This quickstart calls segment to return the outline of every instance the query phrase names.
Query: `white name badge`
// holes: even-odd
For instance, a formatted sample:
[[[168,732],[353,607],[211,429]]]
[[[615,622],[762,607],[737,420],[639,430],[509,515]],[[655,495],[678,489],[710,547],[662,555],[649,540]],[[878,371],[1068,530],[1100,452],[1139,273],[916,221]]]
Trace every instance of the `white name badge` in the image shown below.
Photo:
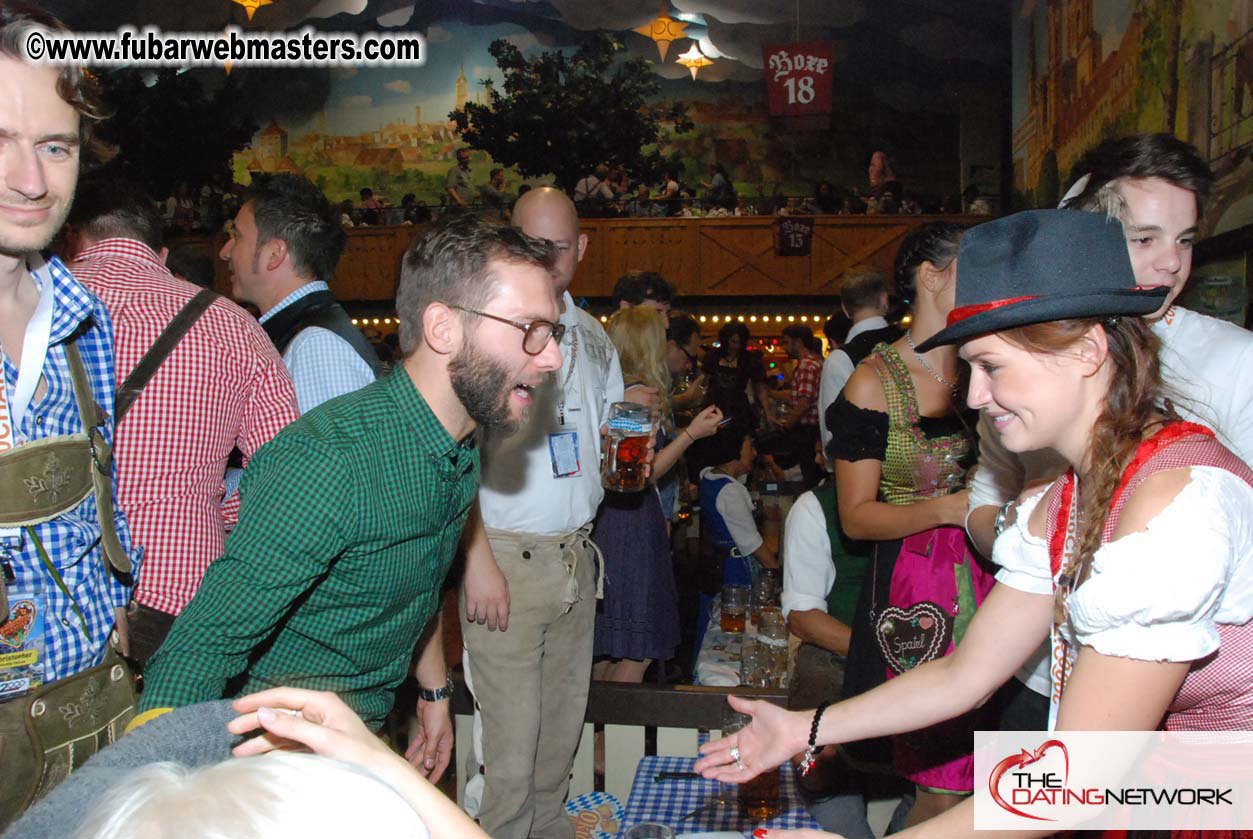
[[[554,478],[565,478],[578,477],[581,473],[581,466],[579,458],[578,430],[570,427],[564,427],[559,430],[548,435],[548,443],[552,470]]]

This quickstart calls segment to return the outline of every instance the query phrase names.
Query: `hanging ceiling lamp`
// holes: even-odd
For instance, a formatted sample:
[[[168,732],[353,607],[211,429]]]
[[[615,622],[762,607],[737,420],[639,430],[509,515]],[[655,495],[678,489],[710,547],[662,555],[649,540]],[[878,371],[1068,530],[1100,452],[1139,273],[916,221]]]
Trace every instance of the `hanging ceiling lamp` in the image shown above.
[[[245,9],[248,20],[252,20],[255,13],[261,6],[272,4],[273,0],[232,0],[232,2],[237,3]]]
[[[701,53],[697,45],[694,42],[689,51],[679,56],[676,60],[678,63],[688,68],[693,80],[695,80],[699,69],[713,64],[714,62]]]
[[[663,6],[658,17],[647,24],[632,30],[653,39],[656,43],[660,54],[660,59],[664,61],[669,47],[672,42],[687,37],[684,33],[688,24],[684,22],[675,20],[669,17],[665,6]]]

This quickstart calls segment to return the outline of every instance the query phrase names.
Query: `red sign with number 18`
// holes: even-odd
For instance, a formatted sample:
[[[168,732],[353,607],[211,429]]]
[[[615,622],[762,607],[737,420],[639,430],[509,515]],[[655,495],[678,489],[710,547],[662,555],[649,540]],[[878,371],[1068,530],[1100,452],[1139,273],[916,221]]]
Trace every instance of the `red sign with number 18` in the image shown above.
[[[789,116],[830,113],[832,109],[834,65],[832,41],[812,41],[800,43],[762,46],[769,112],[773,116]]]

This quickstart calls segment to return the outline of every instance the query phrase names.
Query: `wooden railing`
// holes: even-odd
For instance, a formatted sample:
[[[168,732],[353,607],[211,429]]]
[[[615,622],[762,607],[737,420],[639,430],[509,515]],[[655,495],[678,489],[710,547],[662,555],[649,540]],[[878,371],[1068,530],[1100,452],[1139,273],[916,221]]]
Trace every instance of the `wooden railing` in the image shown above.
[[[974,224],[985,217],[876,215],[872,216],[811,216],[815,227],[809,256],[777,256],[774,243],[775,217],[583,219],[582,232],[588,235],[588,247],[572,287],[578,297],[609,297],[618,277],[630,270],[656,270],[674,284],[681,296],[771,297],[837,294],[846,271],[857,265],[869,265],[889,272],[899,243],[911,229],[936,218]],[[341,301],[385,303],[393,299],[403,253],[422,227],[404,225],[354,228],[348,231],[348,242],[331,286]],[[218,289],[229,293],[229,277],[226,265],[216,258],[225,238],[221,234],[179,237],[175,242],[194,245],[215,258]]]
[[[594,729],[603,725],[605,741],[605,770],[602,790],[614,795],[625,805],[628,800],[637,764],[645,754],[696,756],[699,735],[703,731],[718,737],[728,692],[754,699],[765,699],[781,706],[786,705],[786,691],[685,686],[668,687],[592,681],[583,734],[575,757],[570,790],[570,797],[597,790],[593,765]],[[456,783],[458,803],[463,803],[466,778],[465,750],[472,744],[473,720],[473,702],[462,681],[458,680],[453,702],[457,756]]]

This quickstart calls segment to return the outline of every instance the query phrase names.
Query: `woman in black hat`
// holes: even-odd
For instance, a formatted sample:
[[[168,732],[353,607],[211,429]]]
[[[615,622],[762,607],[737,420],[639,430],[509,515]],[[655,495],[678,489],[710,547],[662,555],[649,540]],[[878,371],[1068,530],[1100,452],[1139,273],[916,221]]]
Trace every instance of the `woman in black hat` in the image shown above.
[[[960,714],[984,701],[1018,669],[1043,638],[1051,637],[1054,660],[1052,724],[1059,730],[1253,730],[1253,496],[1253,473],[1204,427],[1178,420],[1162,388],[1155,336],[1138,317],[1160,308],[1166,289],[1137,289],[1120,226],[1092,213],[1034,210],[982,225],[969,232],[961,245],[955,306],[945,329],[921,347],[957,343],[972,366],[969,402],[987,413],[1010,451],[1054,447],[1072,466],[1065,476],[1023,501],[1018,520],[997,540],[994,557],[1003,568],[955,654],[917,668],[875,690],[821,712],[787,712],[732,698],[732,706],[756,716],[749,728],[703,747],[698,768],[718,780],[742,781],[813,745],[844,742],[910,729]],[[971,836],[973,808],[968,803],[900,836]]]

